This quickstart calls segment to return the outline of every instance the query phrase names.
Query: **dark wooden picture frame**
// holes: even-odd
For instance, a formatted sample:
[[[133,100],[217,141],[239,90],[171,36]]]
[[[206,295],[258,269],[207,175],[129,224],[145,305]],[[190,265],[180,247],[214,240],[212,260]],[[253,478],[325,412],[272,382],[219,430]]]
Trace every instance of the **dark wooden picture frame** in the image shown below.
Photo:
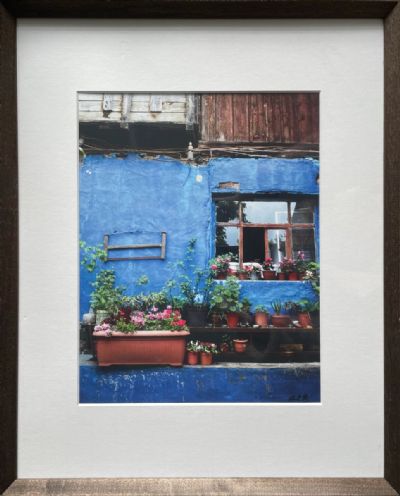
[[[400,350],[400,109],[400,7],[397,1],[385,0],[239,0],[232,2],[220,0],[108,0],[0,0],[0,169],[1,173],[0,188],[0,313],[1,317],[0,338],[0,491],[6,495],[25,494],[61,494],[66,495],[111,494],[172,494],[176,495],[203,494],[226,495],[230,494],[273,495],[393,495],[400,490],[400,361],[398,357]],[[294,479],[243,478],[215,479],[198,478],[188,479],[79,479],[17,480],[17,396],[18,374],[18,176],[16,66],[16,22],[19,17],[58,18],[275,18],[382,18],[384,23],[385,47],[385,78],[384,193],[384,257],[384,350],[385,396],[384,479]]]

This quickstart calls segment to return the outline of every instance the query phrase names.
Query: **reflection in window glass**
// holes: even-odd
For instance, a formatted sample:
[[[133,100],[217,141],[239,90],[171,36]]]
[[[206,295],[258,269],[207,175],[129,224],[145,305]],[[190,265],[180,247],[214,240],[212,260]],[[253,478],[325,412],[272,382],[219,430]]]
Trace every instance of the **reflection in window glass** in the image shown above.
[[[311,261],[315,260],[315,248],[314,233],[314,229],[293,229],[292,234],[293,253],[294,259],[297,252],[300,251],[304,252],[304,257],[306,261]]]
[[[217,222],[222,222],[226,223],[231,222],[239,222],[238,210],[239,202],[235,201],[225,200],[223,201],[218,201],[216,204],[217,218]]]
[[[265,258],[265,235],[264,237],[265,230],[264,228],[254,227],[243,228],[243,262],[255,262],[262,263]]]
[[[268,237],[269,255],[272,259],[274,264],[278,264],[286,255],[286,230],[280,230],[268,229]]]
[[[288,222],[288,208],[286,202],[249,201],[242,202],[243,210],[243,222],[249,223],[268,224],[282,224]]]
[[[291,202],[290,206],[291,210],[292,223],[313,223],[314,219],[313,213],[314,207],[312,200],[308,199],[303,199],[305,200],[300,200],[295,202]]]
[[[217,226],[216,243],[216,255],[224,254],[230,252],[237,255],[238,254],[239,238],[239,228],[235,227],[227,227]]]

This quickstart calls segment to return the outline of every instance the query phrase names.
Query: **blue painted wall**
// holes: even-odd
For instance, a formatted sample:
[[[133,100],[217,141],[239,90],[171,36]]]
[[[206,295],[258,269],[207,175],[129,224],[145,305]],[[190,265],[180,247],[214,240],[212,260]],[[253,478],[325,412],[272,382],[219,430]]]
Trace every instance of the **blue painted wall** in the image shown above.
[[[161,289],[171,274],[170,264],[183,258],[190,238],[197,238],[197,265],[204,268],[212,255],[214,238],[212,192],[217,191],[219,182],[232,181],[240,182],[240,192],[287,192],[293,194],[318,194],[318,185],[316,181],[319,165],[317,161],[311,159],[239,158],[221,158],[210,160],[204,167],[191,166],[169,157],[150,159],[142,158],[136,154],[129,154],[125,159],[114,156],[92,155],[87,157],[80,169],[80,238],[90,245],[102,244],[104,233],[112,234],[110,244],[135,244],[159,242],[159,232],[167,231],[167,243],[166,260],[114,262],[108,262],[102,266],[116,271],[118,284],[126,286],[128,295],[143,289],[147,292]],[[263,304],[269,305],[273,299],[288,300],[314,296],[308,283],[262,282],[243,281],[242,295],[249,297],[254,305]],[[91,288],[90,283],[96,277],[82,268],[80,298],[81,314],[88,310]],[[135,286],[135,282],[141,275],[148,275],[150,282],[145,288]],[[316,234],[318,239],[319,228],[317,223]],[[144,251],[142,255],[149,255],[150,251]]]
[[[281,366],[257,368],[235,367],[216,367],[186,366],[180,369],[164,367],[118,367],[104,368],[91,365],[80,365],[80,403],[138,403],[149,402],[153,403],[171,402],[175,403],[192,402],[196,403],[211,402],[320,402],[320,370],[318,365],[303,365],[288,367]]]

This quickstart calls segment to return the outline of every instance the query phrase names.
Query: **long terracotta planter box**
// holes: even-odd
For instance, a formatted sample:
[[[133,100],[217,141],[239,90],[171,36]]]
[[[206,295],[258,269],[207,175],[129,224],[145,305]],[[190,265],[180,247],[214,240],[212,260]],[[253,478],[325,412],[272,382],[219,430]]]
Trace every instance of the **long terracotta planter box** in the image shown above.
[[[148,331],[144,330],[129,334],[114,332],[109,336],[103,332],[94,332],[93,334],[97,358],[99,366],[122,365],[161,365],[182,366],[184,361],[186,342],[186,338],[190,333],[186,331]]]

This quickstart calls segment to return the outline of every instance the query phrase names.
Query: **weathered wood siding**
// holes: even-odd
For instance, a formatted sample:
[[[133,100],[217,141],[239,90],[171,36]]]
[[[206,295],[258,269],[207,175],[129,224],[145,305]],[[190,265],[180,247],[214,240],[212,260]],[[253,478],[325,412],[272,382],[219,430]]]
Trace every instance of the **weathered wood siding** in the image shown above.
[[[269,93],[239,94],[203,94],[201,98],[201,142],[224,142],[229,143],[249,142],[292,143],[315,144],[319,143],[319,93]]]
[[[79,118],[80,122],[102,122],[106,121],[132,123],[169,123],[189,125],[193,123],[196,117],[196,105],[194,95],[190,94],[167,94],[169,95],[136,93],[128,94],[79,93]]]

